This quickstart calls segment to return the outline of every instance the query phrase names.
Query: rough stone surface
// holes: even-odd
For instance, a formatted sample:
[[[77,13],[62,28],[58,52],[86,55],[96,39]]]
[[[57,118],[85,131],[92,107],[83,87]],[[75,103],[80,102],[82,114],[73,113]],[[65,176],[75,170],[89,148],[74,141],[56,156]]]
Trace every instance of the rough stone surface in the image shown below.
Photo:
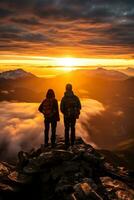
[[[50,147],[44,148],[41,144],[41,148],[27,152],[22,152],[22,151],[18,153],[18,161],[16,166],[12,166],[7,163],[1,162],[0,165],[0,199],[5,200],[12,198],[16,200],[20,199],[24,199],[53,200],[134,200],[134,180],[131,175],[132,171],[130,172],[122,166],[116,166],[111,164],[106,161],[104,156],[103,156],[90,145],[86,144],[80,139],[78,139],[73,147],[70,147],[66,150],[64,144],[61,140],[54,149]]]

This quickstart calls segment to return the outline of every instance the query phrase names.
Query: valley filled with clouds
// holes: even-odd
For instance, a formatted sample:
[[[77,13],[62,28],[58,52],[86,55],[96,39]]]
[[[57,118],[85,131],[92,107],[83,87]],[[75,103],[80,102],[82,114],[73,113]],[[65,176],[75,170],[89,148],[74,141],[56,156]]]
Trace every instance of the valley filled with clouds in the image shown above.
[[[39,113],[38,109],[39,103],[26,103],[8,102],[4,101],[0,103],[0,110],[1,116],[0,125],[1,129],[0,140],[0,160],[12,160],[16,157],[17,153],[21,150],[28,151],[34,148],[38,148],[43,142],[44,130],[43,115]],[[116,149],[121,142],[127,141],[131,138],[127,131],[128,127],[127,123],[123,120],[124,116],[124,112],[120,110],[116,111],[111,110],[110,107],[106,107],[101,103],[95,100],[91,99],[82,99],[82,109],[80,117],[77,123],[76,131],[76,135],[82,137],[86,142],[92,144],[95,148]],[[57,128],[57,138],[64,138],[63,116],[60,114],[60,121]]]
[[[43,142],[44,130],[43,115],[39,113],[38,108],[39,104],[37,103],[19,103],[5,102],[1,102],[0,105],[1,120],[0,121],[1,132],[0,137],[0,158],[3,159],[11,159],[16,156],[17,153],[21,150],[26,150],[24,151],[30,150],[33,148],[38,148]],[[87,99],[82,101],[83,109],[81,113],[81,115],[77,125],[77,136],[81,136],[88,142],[92,142],[90,137],[90,133],[88,133],[86,128],[84,124],[90,116],[91,118],[97,115],[100,116],[103,111],[105,110],[102,104],[94,100]],[[62,114],[60,118],[61,118],[57,128],[57,137],[64,137],[64,131]]]

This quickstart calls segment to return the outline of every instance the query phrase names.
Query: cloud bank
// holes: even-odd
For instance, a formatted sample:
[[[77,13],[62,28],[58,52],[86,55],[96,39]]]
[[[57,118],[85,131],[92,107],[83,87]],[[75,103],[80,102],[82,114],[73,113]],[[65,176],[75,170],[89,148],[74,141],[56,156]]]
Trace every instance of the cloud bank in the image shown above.
[[[92,145],[93,147],[113,150],[117,149],[120,145],[134,140],[133,135],[134,125],[132,120],[133,116],[132,110],[129,110],[129,108],[120,106],[110,103],[110,105],[105,106],[99,102],[95,100],[91,99],[82,99],[82,108],[80,117],[77,121],[76,130],[76,135],[82,137],[84,141]],[[17,153],[21,150],[28,151],[34,148],[39,148],[42,143],[43,145],[44,137],[44,127],[43,116],[38,111],[39,103],[22,103],[0,102],[0,113],[1,117],[0,122],[0,159],[5,160],[13,160],[13,158],[16,158]],[[60,121],[57,127],[57,138],[64,138],[63,116],[60,113]]]
[[[38,108],[39,104],[35,103],[17,103],[1,102],[0,105],[0,111],[1,115],[0,126],[1,127],[0,134],[0,159],[4,159],[5,160],[14,158],[17,155],[18,151],[23,150],[27,151],[33,149],[31,148],[36,148],[40,147],[41,144],[43,144],[43,134],[44,129],[43,116],[38,112]],[[98,146],[92,142],[94,141],[91,141],[90,134],[87,130],[83,125],[82,125],[84,121],[86,123],[88,119],[93,117],[97,115],[97,116],[101,116],[101,113],[105,110],[102,104],[94,100],[83,100],[82,103],[82,107],[83,107],[80,118],[77,123],[77,127],[76,130],[77,136],[82,136],[84,140],[91,143],[92,145],[96,146]],[[64,137],[64,134],[63,119],[61,114],[61,118],[60,123],[58,123],[57,132],[57,137]]]

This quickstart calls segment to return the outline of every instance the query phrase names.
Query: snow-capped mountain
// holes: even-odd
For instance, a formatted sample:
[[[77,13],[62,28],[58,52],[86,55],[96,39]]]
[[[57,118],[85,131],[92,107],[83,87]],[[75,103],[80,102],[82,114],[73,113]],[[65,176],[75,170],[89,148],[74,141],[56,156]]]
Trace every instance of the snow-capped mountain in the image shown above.
[[[11,70],[0,73],[0,78],[7,79],[13,79],[22,78],[31,77],[35,77],[32,73],[24,71],[23,69],[18,69],[14,70]]]

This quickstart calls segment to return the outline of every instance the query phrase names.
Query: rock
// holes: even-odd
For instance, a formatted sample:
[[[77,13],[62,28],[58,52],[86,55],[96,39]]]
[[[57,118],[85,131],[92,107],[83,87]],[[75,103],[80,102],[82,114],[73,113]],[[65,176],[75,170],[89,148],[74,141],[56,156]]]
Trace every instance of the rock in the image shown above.
[[[97,165],[98,168],[98,164],[99,165],[104,161],[93,154],[91,154],[91,153],[87,151],[83,153],[83,159],[91,164],[95,166]]]
[[[8,175],[8,177],[11,181],[22,184],[26,184],[30,182],[31,181],[31,177],[24,174],[19,173],[16,171],[14,171]]]
[[[125,183],[118,180],[115,180],[110,177],[102,177],[101,179],[103,184],[108,191],[110,191],[110,195],[112,199],[113,196],[116,196],[117,199],[122,200],[127,200],[125,199],[133,200],[134,198],[134,191],[131,190]]]
[[[122,191],[124,190],[119,190],[117,191],[116,192],[117,198],[121,200],[133,200],[134,198],[134,194],[132,193],[130,193],[132,192],[128,190]]]
[[[74,173],[79,171],[80,167],[80,163],[72,161],[65,161],[63,164],[63,166],[65,173],[70,173],[70,172],[74,174]]]
[[[55,190],[55,192],[59,194],[60,197],[62,192],[62,196],[63,195],[65,194],[63,193],[70,194],[73,192],[74,192],[73,186],[68,184],[69,185],[58,185]]]
[[[72,152],[70,152],[63,150],[53,150],[55,151],[45,152],[41,153],[37,158],[32,158],[34,159],[29,160],[29,162],[25,168],[24,166],[24,172],[29,174],[33,173],[37,173],[44,170],[45,169],[50,166],[54,166],[58,165],[64,161],[69,160],[72,158],[73,158],[73,156]]]
[[[70,182],[68,178],[64,177],[62,177],[58,182],[56,185],[55,192],[56,197],[59,199],[67,200],[71,200],[72,198],[72,194],[74,191],[73,186]]]
[[[14,192],[15,191],[14,188],[6,184],[0,183],[0,192]]]
[[[7,167],[9,171],[15,170],[16,168],[17,167],[6,162],[2,161],[1,163],[6,167]]]
[[[63,166],[61,165],[62,166],[58,166],[51,168],[51,173],[50,174],[53,180],[56,180],[63,176],[64,176],[65,172]]]
[[[74,186],[74,191],[75,189],[74,195],[77,200],[86,200],[90,199],[95,200],[104,200],[95,192],[96,191],[92,189],[89,183],[84,181],[84,182],[78,184]]]
[[[91,187],[92,189],[96,191],[98,187],[97,185],[92,178],[85,178],[84,177],[83,182],[87,182]]]
[[[58,149],[60,150],[55,150],[53,151],[53,155],[55,158],[56,159],[60,158],[62,161],[66,161],[72,159],[74,155],[72,152],[65,150],[64,150]]]
[[[26,174],[31,174],[29,175],[36,173],[38,173],[40,171],[40,167],[39,169],[40,165],[38,163],[36,158],[34,158],[28,161],[30,162],[27,164],[28,165],[24,167],[22,172]]]
[[[0,163],[0,177],[2,177],[7,176],[10,172],[8,168],[2,163]]]
[[[22,171],[24,167],[28,164],[29,160],[28,153],[21,151],[18,153],[18,157],[17,168],[19,171]]]
[[[58,178],[59,176],[58,177],[56,172],[56,177],[54,173],[54,175],[51,175],[51,173],[50,171],[46,171],[46,173],[41,174],[41,181],[44,185],[44,182],[46,184],[47,183],[51,180],[51,176],[52,176],[52,179],[55,180],[56,180],[57,176]]]
[[[2,195],[4,194],[5,196],[0,196],[1,200],[5,200],[9,199],[8,192],[11,194],[13,193],[13,199],[23,199],[25,198],[45,200],[103,200],[134,200],[134,191],[132,186],[134,182],[133,177],[129,171],[124,168],[120,166],[116,167],[105,160],[105,158],[100,154],[90,145],[86,144],[80,138],[73,147],[69,147],[66,151],[65,146],[62,140],[57,144],[55,148],[47,147],[48,148],[42,146],[38,150],[33,149],[27,153],[22,151],[18,153],[18,159],[17,166],[11,166],[6,163],[0,163],[0,190]]]

